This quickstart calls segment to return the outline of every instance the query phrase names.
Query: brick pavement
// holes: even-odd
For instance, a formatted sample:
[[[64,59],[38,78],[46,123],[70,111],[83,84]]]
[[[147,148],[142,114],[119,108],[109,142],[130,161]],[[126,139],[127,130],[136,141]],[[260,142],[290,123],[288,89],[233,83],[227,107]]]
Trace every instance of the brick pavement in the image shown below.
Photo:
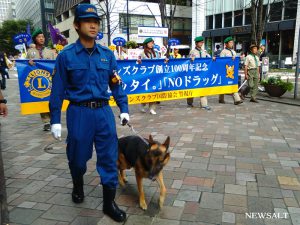
[[[213,110],[208,112],[197,107],[187,109],[184,100],[161,103],[158,108],[158,116],[140,113],[137,106],[131,107],[131,119],[135,129],[143,136],[154,135],[155,139],[163,141],[167,135],[171,136],[171,159],[164,172],[165,183],[168,190],[164,208],[159,211],[157,203],[159,194],[157,182],[144,181],[148,211],[143,211],[138,207],[137,188],[132,171],[127,172],[129,182],[126,188],[118,190],[117,201],[128,214],[126,225],[153,224],[173,225],[226,224],[300,224],[300,185],[299,181],[300,171],[300,122],[299,107],[263,101],[258,104],[246,102],[239,106],[233,106],[231,97],[227,96],[225,105],[218,104],[216,96],[208,98]],[[49,133],[42,131],[42,125],[38,115],[23,116],[19,114],[17,79],[9,79],[8,88],[4,93],[8,100],[9,117],[1,120],[2,127],[1,140],[5,169],[11,224],[56,225],[78,224],[83,225],[111,225],[116,224],[102,214],[102,191],[95,168],[95,157],[88,163],[88,170],[85,176],[85,190],[86,198],[83,204],[77,205],[72,203],[70,195],[72,186],[65,155],[44,153],[43,148],[54,141]],[[244,213],[256,213],[254,212],[278,213],[282,216],[286,213],[288,219],[247,219]],[[64,154],[64,143],[56,143],[53,151]],[[128,128],[118,126],[119,136],[132,134]],[[66,137],[66,126],[63,122],[63,136]],[[199,99],[195,99],[195,104],[199,104]]]

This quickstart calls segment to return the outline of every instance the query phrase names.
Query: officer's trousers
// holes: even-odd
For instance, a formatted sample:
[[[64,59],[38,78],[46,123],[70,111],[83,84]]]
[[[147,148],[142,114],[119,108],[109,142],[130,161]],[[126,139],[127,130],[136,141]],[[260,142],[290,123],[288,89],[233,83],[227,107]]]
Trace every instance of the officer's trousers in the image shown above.
[[[87,169],[86,162],[92,157],[93,149],[93,145],[95,145],[97,160],[96,168],[100,176],[102,185],[105,185],[112,188],[116,187],[118,183],[117,161],[118,151],[118,142],[114,115],[109,105],[100,108],[92,109],[87,107],[74,105],[70,104],[67,110],[67,127],[68,131],[67,144],[67,156],[68,158],[70,171],[73,179],[84,175]]]
[[[256,96],[258,92],[258,72],[257,68],[255,69],[249,69],[248,72],[248,85],[250,88],[250,95],[252,99],[256,99]]]

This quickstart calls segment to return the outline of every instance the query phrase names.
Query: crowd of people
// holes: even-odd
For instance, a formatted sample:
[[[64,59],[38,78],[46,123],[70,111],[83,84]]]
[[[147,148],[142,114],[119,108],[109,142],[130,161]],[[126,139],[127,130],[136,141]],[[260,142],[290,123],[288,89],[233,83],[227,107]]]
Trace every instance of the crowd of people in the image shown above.
[[[118,181],[117,169],[115,163],[117,159],[117,136],[114,116],[108,104],[110,96],[106,89],[110,88],[120,110],[121,125],[125,125],[129,121],[128,102],[127,97],[119,81],[113,72],[117,70],[117,65],[115,56],[110,50],[94,43],[99,29],[99,22],[100,18],[94,5],[88,4],[79,4],[75,11],[74,26],[79,37],[76,43],[70,44],[58,55],[52,50],[45,46],[45,37],[41,29],[36,29],[32,35],[33,43],[28,50],[26,57],[30,66],[34,65],[36,59],[56,59],[55,69],[52,75],[52,90],[49,103],[50,113],[40,113],[44,125],[43,130],[50,131],[56,139],[61,139],[61,107],[64,99],[70,100],[70,104],[67,110],[67,126],[68,130],[67,147],[67,153],[73,184],[72,200],[76,203],[84,202],[84,194],[83,187],[84,183],[83,176],[86,171],[86,163],[91,158],[94,144],[97,152],[97,163],[96,168],[100,175],[103,188],[103,212],[118,222],[125,221],[126,213],[118,207],[114,200]],[[250,53],[244,59],[245,78],[250,88],[250,102],[257,103],[256,97],[260,75],[260,59],[265,53],[264,48],[261,47],[263,54],[258,54],[259,46],[252,44],[249,49]],[[212,57],[204,48],[204,39],[201,35],[194,39],[195,48],[191,50],[188,56],[192,62],[197,58],[210,58],[215,61],[219,57],[231,57],[234,61],[237,54],[234,50],[234,38],[228,37],[224,40],[225,46],[222,50],[218,44]],[[147,38],[143,43],[143,49],[137,60],[137,64],[146,59],[153,59],[164,58],[166,63],[171,59],[181,59],[180,49],[175,46],[172,52],[165,56],[160,54],[154,47],[154,42],[153,38]],[[0,71],[2,76],[1,89],[6,89],[5,78],[9,78],[7,71],[9,67],[7,57],[4,53],[0,53]],[[149,111],[153,115],[157,114],[156,107],[158,101],[140,105],[143,113]],[[0,114],[7,116],[6,102],[0,91]],[[207,97],[203,95],[200,99],[200,107],[205,110],[211,110]],[[235,106],[244,103],[239,93],[231,93]],[[187,107],[194,107],[194,98],[187,98]],[[225,104],[225,94],[219,94],[219,103]]]

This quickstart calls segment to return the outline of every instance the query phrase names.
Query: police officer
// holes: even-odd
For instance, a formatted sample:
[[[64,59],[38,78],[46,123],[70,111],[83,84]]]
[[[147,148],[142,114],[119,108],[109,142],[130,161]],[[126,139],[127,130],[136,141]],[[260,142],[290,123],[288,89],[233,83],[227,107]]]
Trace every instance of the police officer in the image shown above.
[[[61,108],[64,98],[70,101],[67,111],[67,127],[68,131],[67,144],[67,155],[73,183],[72,200],[76,203],[80,203],[84,201],[83,182],[83,176],[86,171],[86,163],[92,157],[93,149],[93,145],[95,145],[97,156],[97,162],[96,166],[97,170],[100,175],[103,188],[103,212],[116,221],[121,222],[126,219],[126,213],[119,208],[114,201],[118,182],[117,160],[118,152],[118,142],[114,115],[108,103],[110,96],[108,89],[110,88],[112,94],[121,112],[120,118],[124,126],[129,120],[127,95],[124,92],[120,80],[116,74],[117,66],[114,54],[107,48],[94,43],[99,30],[100,17],[99,17],[95,6],[91,4],[79,4],[75,10],[74,26],[79,36],[78,40],[64,49],[57,57],[55,67],[53,74],[53,83],[49,106],[51,114],[51,131],[55,139],[60,139],[61,135]]]
[[[232,37],[228,37],[224,40],[225,46],[225,48],[221,51],[220,56],[221,57],[232,57],[233,61],[234,60],[236,56],[236,52],[233,49],[234,42]],[[234,105],[238,105],[242,103],[244,103],[243,102],[240,97],[238,93],[234,93],[233,92],[232,97],[233,95]],[[221,103],[225,104],[224,95],[225,94],[220,94],[219,97],[219,103]]]
[[[257,57],[258,50],[258,46],[254,44],[252,44],[251,43],[250,48],[251,53],[247,55],[244,65],[245,65],[245,78],[248,82],[248,86],[250,87],[250,95],[251,97],[250,102],[258,103],[257,99],[256,101],[256,96],[258,92],[258,88],[259,74],[259,69],[260,63],[258,55]]]
[[[55,59],[55,53],[50,49],[44,46],[45,44],[45,37],[42,30],[40,28],[36,28],[32,34],[32,39],[35,45],[35,47],[31,48],[28,49],[27,55],[27,59],[30,59],[29,62],[30,65],[34,65],[34,63],[33,59],[47,59],[51,60]],[[41,113],[40,115],[42,120],[44,124],[44,128],[43,126],[44,131],[49,131],[50,129],[50,114],[48,113]]]
[[[211,57],[202,47],[204,43],[204,38],[201,36],[199,36],[194,39],[195,43],[195,49],[191,50],[189,56],[190,57],[193,62],[195,58],[211,58]],[[206,96],[202,96],[201,98],[200,96],[200,107],[206,110],[210,110],[211,109],[208,105],[207,97]],[[187,98],[187,102],[188,106],[193,107],[193,98]]]

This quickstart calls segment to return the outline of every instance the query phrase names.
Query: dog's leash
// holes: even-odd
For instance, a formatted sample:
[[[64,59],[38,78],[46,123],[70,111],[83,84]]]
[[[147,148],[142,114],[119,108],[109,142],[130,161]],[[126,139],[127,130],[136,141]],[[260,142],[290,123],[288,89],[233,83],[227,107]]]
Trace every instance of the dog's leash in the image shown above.
[[[133,133],[144,141],[144,144],[145,142],[148,146],[149,143],[140,135],[138,133],[133,127],[130,123],[127,122],[126,125],[130,128]]]

